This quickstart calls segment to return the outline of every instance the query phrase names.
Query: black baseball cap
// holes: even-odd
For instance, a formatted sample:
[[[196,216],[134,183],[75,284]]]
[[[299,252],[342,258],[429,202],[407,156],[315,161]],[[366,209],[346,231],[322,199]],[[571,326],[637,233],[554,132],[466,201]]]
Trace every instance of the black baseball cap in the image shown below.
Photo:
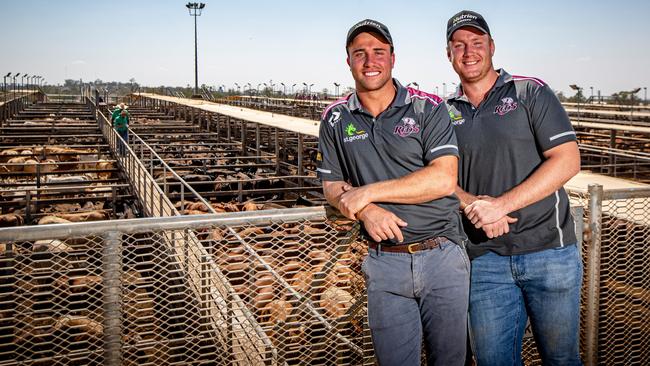
[[[377,21],[370,19],[366,19],[357,23],[351,27],[347,34],[346,43],[346,50],[347,47],[357,35],[363,32],[372,32],[380,34],[391,46],[391,50],[394,48],[392,38],[388,29],[385,25]]]
[[[447,41],[450,41],[452,36],[455,31],[462,27],[466,27],[466,26],[475,28],[490,36],[491,36],[490,31],[488,25],[483,16],[478,13],[471,11],[467,10],[463,10],[454,15],[448,20],[447,29]]]

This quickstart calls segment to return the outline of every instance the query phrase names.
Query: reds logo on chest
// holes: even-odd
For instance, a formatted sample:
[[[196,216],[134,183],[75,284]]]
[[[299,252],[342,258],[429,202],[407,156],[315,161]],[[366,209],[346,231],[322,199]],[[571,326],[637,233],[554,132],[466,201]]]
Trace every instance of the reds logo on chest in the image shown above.
[[[500,104],[496,106],[494,114],[498,114],[498,115],[502,116],[508,113],[517,109],[518,104],[511,97],[507,97],[502,99],[501,100],[501,104]]]
[[[396,125],[394,129],[394,134],[395,134],[401,137],[406,137],[412,134],[420,132],[420,127],[413,118],[408,117],[404,117],[399,124]]]

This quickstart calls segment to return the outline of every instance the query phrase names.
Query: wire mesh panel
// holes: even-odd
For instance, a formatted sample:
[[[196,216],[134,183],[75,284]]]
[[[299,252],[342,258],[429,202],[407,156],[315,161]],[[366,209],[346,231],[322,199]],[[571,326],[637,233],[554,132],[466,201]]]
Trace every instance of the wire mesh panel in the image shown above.
[[[371,347],[369,337],[364,330],[365,314],[364,280],[359,272],[362,259],[367,253],[362,245],[350,241],[352,232],[338,232],[325,219],[318,221],[291,221],[277,222],[270,225],[249,225],[211,228],[197,233],[201,241],[216,260],[216,265],[234,289],[241,302],[230,302],[233,307],[228,311],[234,311],[240,306],[252,315],[270,342],[271,352],[262,358],[264,363],[295,364],[362,364]],[[244,363],[253,350],[233,348],[232,356],[236,362]],[[237,343],[239,335],[235,333],[232,340]]]
[[[0,230],[0,365],[175,365],[198,364],[231,365],[294,364],[351,365],[374,363],[366,316],[364,281],[359,267],[366,253],[363,245],[354,241],[357,230],[347,223],[336,223],[312,214],[309,218],[292,217],[261,221],[242,219],[235,224],[208,223],[201,225],[184,218],[126,220],[122,223],[70,224],[51,226],[52,232],[34,227],[16,231]],[[234,215],[223,214],[209,217],[228,217]],[[173,227],[164,223],[176,222]]]
[[[599,363],[605,365],[650,365],[650,197],[643,198],[628,198],[605,200],[603,202],[601,265],[599,282],[600,288],[600,302],[598,326],[599,332],[598,346],[599,352]]]

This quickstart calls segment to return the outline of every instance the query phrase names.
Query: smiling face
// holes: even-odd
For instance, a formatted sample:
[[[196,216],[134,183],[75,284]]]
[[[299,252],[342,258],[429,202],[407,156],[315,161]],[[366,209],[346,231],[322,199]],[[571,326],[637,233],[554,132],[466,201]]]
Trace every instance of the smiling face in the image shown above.
[[[495,49],[493,40],[486,34],[472,27],[463,27],[454,32],[451,39],[448,43],[447,51],[447,55],[455,71],[459,76],[463,84],[471,83],[475,83],[484,79],[494,70],[492,62],[492,58]]]
[[[392,88],[392,69],[394,65],[394,53],[391,52],[391,46],[380,34],[364,32],[356,36],[347,47],[348,55],[347,62],[350,67],[357,91],[361,92],[378,91]]]

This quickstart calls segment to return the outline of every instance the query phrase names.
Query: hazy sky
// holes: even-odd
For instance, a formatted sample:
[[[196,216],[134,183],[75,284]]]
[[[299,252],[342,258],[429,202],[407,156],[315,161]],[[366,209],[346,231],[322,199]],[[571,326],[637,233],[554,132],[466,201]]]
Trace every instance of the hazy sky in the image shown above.
[[[333,89],[333,81],[348,86],[353,84],[345,59],[345,36],[350,26],[359,20],[373,18],[386,24],[392,33],[396,48],[396,64],[393,75],[404,83],[417,81],[422,89],[442,93],[442,84],[458,82],[445,54],[445,32],[447,19],[459,10],[469,9],[481,12],[489,23],[496,45],[495,65],[515,74],[539,77],[549,83],[552,88],[570,94],[568,84],[576,83],[585,89],[585,95],[589,96],[591,86],[605,94],[650,85],[650,33],[647,16],[650,12],[650,0],[589,1],[585,0],[503,1],[411,1],[357,0],[299,1],[277,0],[218,1],[206,0],[206,7],[198,20],[199,82],[212,86],[267,82],[291,84],[314,83],[312,90]],[[3,32],[0,60],[0,73],[15,72],[43,75],[50,84],[62,83],[65,78],[85,80],[126,81],[132,78],[146,86],[194,84],[194,26],[183,1],[163,0],[100,1],[46,0],[0,0],[0,22]]]

